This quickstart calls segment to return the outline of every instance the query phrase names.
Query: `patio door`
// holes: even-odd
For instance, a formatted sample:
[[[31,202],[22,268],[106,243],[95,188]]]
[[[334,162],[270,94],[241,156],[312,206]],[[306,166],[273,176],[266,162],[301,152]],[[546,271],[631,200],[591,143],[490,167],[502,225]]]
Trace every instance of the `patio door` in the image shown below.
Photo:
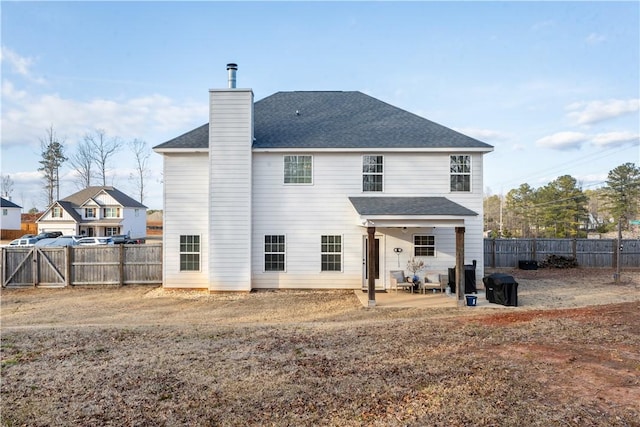
[[[381,278],[381,268],[383,256],[382,248],[385,246],[381,244],[382,236],[376,235],[374,239],[375,251],[377,256],[374,260],[369,260],[368,252],[369,244],[369,240],[368,236],[363,236],[363,273],[362,290],[368,290],[368,280],[369,262],[373,262],[375,271],[375,289],[384,290],[384,282]]]

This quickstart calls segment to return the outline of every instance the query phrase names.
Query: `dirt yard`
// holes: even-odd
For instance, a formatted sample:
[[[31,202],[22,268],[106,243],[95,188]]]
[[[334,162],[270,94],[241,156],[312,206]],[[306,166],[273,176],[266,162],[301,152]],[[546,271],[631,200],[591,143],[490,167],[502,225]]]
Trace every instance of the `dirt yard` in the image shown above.
[[[264,426],[640,426],[640,273],[623,273],[621,284],[613,284],[612,271],[576,270],[510,271],[518,282],[519,307],[414,309],[362,308],[352,291],[264,291],[238,295],[170,292],[150,287],[1,290],[1,345],[0,420],[3,426],[175,425]]]

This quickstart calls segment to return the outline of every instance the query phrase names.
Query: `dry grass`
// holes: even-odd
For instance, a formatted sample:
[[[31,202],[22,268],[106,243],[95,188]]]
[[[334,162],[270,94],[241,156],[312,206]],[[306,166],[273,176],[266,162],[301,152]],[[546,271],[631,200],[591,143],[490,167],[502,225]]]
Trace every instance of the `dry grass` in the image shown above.
[[[2,290],[1,415],[2,425],[58,426],[119,425],[206,425],[239,426],[253,425],[416,426],[639,426],[640,418],[640,273],[627,274],[622,285],[612,285],[609,272],[577,270],[569,274],[552,271],[514,272],[520,284],[519,295],[524,307],[478,311],[471,308],[425,310],[407,309],[368,309],[361,307],[352,292],[260,292],[238,295],[162,292],[149,287],[47,290]],[[549,294],[555,290],[577,294],[570,304]],[[540,309],[545,299],[555,309]],[[592,293],[596,298],[576,298]]]

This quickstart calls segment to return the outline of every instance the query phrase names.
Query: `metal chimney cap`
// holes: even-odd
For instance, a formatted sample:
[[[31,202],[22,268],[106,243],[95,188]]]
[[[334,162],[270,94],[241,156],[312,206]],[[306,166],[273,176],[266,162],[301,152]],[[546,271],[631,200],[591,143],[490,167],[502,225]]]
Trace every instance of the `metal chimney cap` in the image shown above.
[[[238,65],[235,63],[228,63],[227,66],[227,70],[236,70],[238,69]]]

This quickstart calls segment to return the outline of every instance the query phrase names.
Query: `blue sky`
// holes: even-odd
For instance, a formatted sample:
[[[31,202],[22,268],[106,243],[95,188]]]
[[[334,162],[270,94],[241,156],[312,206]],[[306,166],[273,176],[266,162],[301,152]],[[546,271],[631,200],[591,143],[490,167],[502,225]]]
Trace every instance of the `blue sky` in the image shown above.
[[[2,82],[1,172],[14,180],[12,199],[26,209],[46,206],[39,172],[40,142],[50,125],[65,143],[67,156],[72,155],[85,133],[101,129],[125,143],[137,137],[152,147],[207,122],[208,89],[227,86],[226,63],[235,62],[239,64],[238,87],[253,88],[256,101],[281,90],[357,90],[496,146],[485,158],[485,193],[503,194],[525,182],[537,188],[562,175],[573,175],[586,189],[600,186],[611,169],[628,161],[640,166],[640,2],[11,2],[1,1]],[[126,145],[110,165],[109,184],[135,195],[130,176],[135,163]],[[145,204],[154,209],[162,209],[161,156],[152,152]],[[78,190],[68,163],[61,170],[61,198]]]

